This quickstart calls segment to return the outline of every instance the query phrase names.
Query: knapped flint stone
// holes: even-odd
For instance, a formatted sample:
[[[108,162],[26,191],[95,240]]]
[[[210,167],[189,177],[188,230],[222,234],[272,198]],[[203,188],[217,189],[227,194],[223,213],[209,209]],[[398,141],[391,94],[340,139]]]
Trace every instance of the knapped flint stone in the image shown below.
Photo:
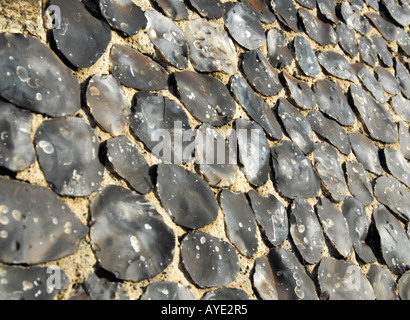
[[[234,75],[237,70],[237,62],[235,45],[221,26],[213,22],[200,19],[196,19],[187,24],[185,32],[185,36],[189,46],[189,58],[193,67],[200,72],[210,72],[221,71],[226,73],[229,75]]]
[[[312,207],[304,200],[298,198],[292,203],[289,220],[290,226],[290,231],[293,241],[304,260],[310,264],[315,264],[320,261],[325,244],[325,241],[321,226]]]
[[[221,192],[220,197],[221,207],[223,211],[227,233],[230,240],[240,253],[249,258],[254,257],[258,251],[258,246],[257,227],[254,214],[245,194],[241,193],[235,193],[226,189]]]
[[[399,298],[397,292],[397,284],[395,279],[389,270],[383,267],[374,264],[371,265],[369,270],[367,276],[372,286],[377,300],[398,300]]]
[[[168,212],[176,224],[191,229],[199,229],[210,224],[217,218],[218,212],[218,205],[213,192],[205,181],[197,174],[190,172],[179,166],[175,165],[168,165],[160,164],[158,168],[157,187],[158,195],[162,204]]]
[[[214,237],[202,232],[194,232],[188,234],[183,240],[181,244],[181,254],[182,262],[189,275],[196,284],[201,288],[222,287],[227,285],[237,278],[239,271],[238,257],[235,248],[227,242]]]
[[[264,300],[318,300],[318,298],[313,280],[307,274],[304,267],[292,252],[285,249],[280,248],[278,249],[272,249],[267,256],[260,257],[255,260],[255,272],[253,276],[253,283],[260,297]]]
[[[69,280],[64,271],[54,269],[51,267],[30,267],[10,266],[2,265],[0,268],[0,300],[54,300],[61,290],[65,290],[69,284]],[[48,285],[48,280],[53,277],[59,277],[61,287],[58,288],[52,284]]]
[[[357,78],[354,71],[352,67],[349,63],[344,56],[332,51],[324,52],[320,51],[318,55],[318,60],[321,65],[327,72],[336,77],[341,79],[348,80],[352,82],[356,82]]]
[[[56,28],[52,29],[53,38],[57,48],[73,66],[80,68],[85,68],[94,65],[97,61],[105,52],[111,40],[111,31],[109,25],[91,15],[80,0],[67,1],[63,0],[51,0],[49,5],[55,5],[59,7],[61,11],[61,29]]]
[[[125,93],[120,84],[113,76],[97,74],[93,76],[89,82],[86,94],[87,105],[88,105],[90,112],[97,123],[105,131],[111,133],[116,136],[123,134],[128,128],[128,118],[131,112],[129,103],[127,100]]]
[[[348,161],[346,164],[346,171],[348,186],[350,191],[352,195],[358,199],[364,206],[368,206],[372,203],[374,198],[373,195],[373,188],[370,177],[368,175],[362,164],[356,162]]]
[[[151,151],[153,155],[167,162],[176,163],[188,162],[191,155],[184,154],[185,148],[190,143],[182,138],[191,133],[193,140],[193,134],[190,126],[188,117],[181,105],[174,101],[166,97],[159,94],[145,93],[141,92],[136,94],[134,104],[133,111],[130,117],[130,125],[131,133],[144,143],[145,146]],[[163,141],[160,143],[162,135]]]
[[[136,35],[140,30],[144,29],[147,25],[147,20],[144,15],[144,13],[139,6],[135,5],[131,0],[99,0],[100,8],[102,14],[109,24],[113,29],[119,30],[131,36]]]
[[[0,73],[3,79],[0,83],[0,95],[4,98],[17,106],[27,109],[34,112],[46,114],[52,117],[58,117],[75,114],[80,109],[80,87],[78,82],[72,73],[50,49],[44,44],[35,38],[21,34],[1,33],[0,38]]]
[[[37,130],[35,137],[35,146],[40,167],[47,181],[59,195],[73,197],[86,197],[97,191],[103,179],[104,167],[100,162],[98,157],[99,149],[99,142],[93,130],[80,118],[69,117],[58,119],[45,121]]]
[[[239,160],[243,168],[242,170],[250,183],[255,186],[262,186],[267,182],[270,169],[270,149],[266,135],[261,127],[254,122],[243,119],[239,119],[235,122],[237,141],[238,139]]]
[[[387,41],[392,41],[396,40],[399,34],[399,28],[397,27],[392,23],[388,21],[378,14],[374,12],[370,12],[365,13],[365,16],[372,21],[372,22],[376,28],[382,35]]]
[[[114,77],[120,81],[120,83],[128,87],[144,91],[156,91],[166,89],[168,86],[168,74],[166,70],[150,58],[131,48],[123,45],[114,44],[111,49],[110,59],[109,63],[111,72]]]
[[[320,136],[329,142],[334,146],[342,153],[347,156],[351,153],[351,148],[348,136],[346,132],[337,122],[327,118],[319,111],[314,110],[310,112],[307,116],[309,122],[313,131]]]
[[[153,278],[165,270],[173,260],[175,247],[175,236],[172,230],[165,224],[153,205],[143,197],[122,187],[113,185],[105,188],[93,199],[90,205],[91,221],[90,236],[93,249],[101,266],[115,275],[117,279],[136,282]]]
[[[367,34],[370,31],[371,27],[369,22],[368,19],[361,14],[361,9],[358,5],[354,4],[350,5],[346,2],[341,3],[341,13],[343,18],[347,25],[354,29],[363,35]]]
[[[408,55],[410,55],[410,33],[405,31],[401,29],[398,29],[397,42],[399,46],[404,53]]]
[[[315,9],[316,7],[316,1],[314,0],[296,0],[297,3],[309,9]]]
[[[282,144],[272,147],[272,160],[275,173],[274,183],[281,194],[288,198],[294,199],[299,197],[305,199],[315,197],[318,193],[320,189],[320,180],[310,161],[305,156],[301,150],[294,143],[287,141],[283,141]]]
[[[243,55],[242,66],[243,71],[245,76],[254,89],[262,94],[266,96],[274,96],[278,94],[283,88],[280,82],[279,77],[278,71],[274,68],[272,66],[260,50],[255,50],[247,52]]]
[[[309,85],[305,82],[301,80],[297,79],[285,72],[282,73],[284,77],[292,98],[297,105],[302,109],[307,110],[313,109],[317,102],[316,101],[315,95]]]
[[[295,32],[299,32],[300,30],[298,24],[298,19],[297,10],[295,6],[293,1],[283,0],[271,0],[271,6],[278,19],[285,25]]]
[[[395,95],[399,94],[400,90],[397,80],[388,70],[381,67],[377,67],[373,70],[375,70],[378,81],[380,82],[386,92]]]
[[[0,262],[10,264],[39,264],[57,260],[75,253],[79,246],[80,242],[87,234],[88,230],[65,204],[49,189],[12,180],[1,178],[0,183]]]
[[[390,148],[384,148],[384,155],[387,167],[390,173],[398,180],[410,188],[410,165],[405,159],[400,152],[394,149]]]
[[[370,222],[366,215],[365,210],[362,204],[355,198],[349,197],[345,199],[345,200],[342,206],[342,213],[346,220],[348,226],[350,237],[352,241],[353,246],[359,258],[365,262],[370,264],[376,262],[376,258],[370,246],[366,242],[368,235],[370,226]]]
[[[380,237],[381,252],[384,260],[393,274],[399,275],[403,274],[410,269],[410,257],[408,253],[410,252],[410,241],[405,232],[405,231],[397,219],[388,211],[384,205],[381,205],[374,208],[373,215],[376,227]]]
[[[269,30],[267,34],[267,38],[268,58],[272,66],[280,69],[291,64],[294,58],[292,52],[288,47],[288,43],[287,43],[285,34],[279,29],[274,28]]]
[[[170,17],[173,20],[178,21],[183,20],[187,20],[188,18],[188,11],[185,3],[179,0],[154,0],[166,16]]]
[[[367,37],[363,36],[358,39],[359,50],[361,58],[361,59],[369,65],[375,68],[377,60],[377,56],[378,54],[374,45]]]
[[[96,273],[91,273],[83,283],[82,286],[85,292],[91,300],[99,301],[120,300],[130,300],[126,293],[119,283],[110,281],[104,278],[99,277]]]
[[[304,8],[299,8],[298,13],[302,20],[308,36],[319,44],[324,45],[336,44],[338,40],[338,37],[331,24],[323,22],[316,17],[311,14]]]
[[[410,135],[409,128],[408,130],[403,122],[400,122],[399,129],[400,141],[400,145],[401,151],[405,158],[409,160],[410,160]]]
[[[392,67],[393,65],[393,59],[389,49],[385,40],[377,35],[371,35],[371,40],[376,49],[376,51],[380,59],[383,63],[385,65],[388,67]]]
[[[263,232],[271,244],[276,247],[281,245],[285,240],[289,233],[289,226],[287,214],[285,207],[282,204],[274,195],[270,195],[267,197],[263,197],[254,190],[251,190],[248,194],[252,208],[255,214],[257,222],[260,225]]]
[[[332,257],[325,257],[320,263],[318,270],[318,280],[321,292],[322,293],[321,298],[324,299],[326,298],[330,300],[374,300],[375,296],[374,291],[369,281],[364,274],[363,274],[358,266],[349,261],[342,260],[338,260]]]
[[[318,0],[316,1],[320,12],[330,21],[334,23],[338,23],[339,20],[336,14],[336,7],[337,3],[336,0]]]
[[[316,206],[318,216],[325,233],[335,248],[343,257],[348,258],[353,252],[353,244],[351,239],[347,222],[341,211],[325,197],[321,197],[318,202]]]
[[[410,99],[410,75],[408,70],[406,69],[398,58],[395,58],[395,64],[396,78],[399,84],[400,89],[404,96],[408,99]]]
[[[150,174],[150,167],[135,145],[125,136],[118,137],[108,140],[106,144],[107,154],[107,160],[117,174],[128,182],[131,188],[142,194],[147,194],[153,190],[153,183]]]
[[[320,110],[321,111],[337,121],[344,126],[353,126],[356,119],[345,94],[342,88],[337,84],[327,79],[317,80],[315,83],[313,88],[315,93],[316,100]]]
[[[146,30],[153,44],[157,48],[168,63],[180,69],[188,67],[188,45],[185,39],[184,32],[169,18],[154,10],[146,10],[145,15],[148,22]]]
[[[386,206],[395,213],[403,219],[410,222],[410,194],[402,184],[395,179],[391,177],[385,176],[381,176],[376,182],[374,192],[376,197],[378,201]]]
[[[405,4],[400,5],[394,0],[383,0],[382,2],[387,9],[391,17],[398,23],[402,26],[405,27],[409,26],[410,22],[410,7],[408,3],[403,3]]]
[[[315,162],[315,167],[323,183],[324,187],[329,194],[331,198],[337,202],[342,201],[346,196],[347,187],[344,175],[344,173],[340,164],[340,157],[338,152],[332,146],[325,142],[326,143],[319,143],[315,144],[315,152],[314,156]]]
[[[222,126],[228,124],[233,118],[236,111],[236,107],[235,102],[226,86],[220,81],[212,77],[206,75],[202,75],[191,71],[184,71],[175,74],[179,96],[183,104],[196,119],[202,122],[210,124],[213,126]]]
[[[370,7],[371,7],[377,11],[379,11],[379,4],[378,0],[365,0],[367,6]]]
[[[188,0],[191,4],[203,18],[214,19],[221,18],[225,13],[225,7],[226,5],[219,0],[210,1],[206,0]]]
[[[234,184],[238,171],[236,156],[229,143],[215,130],[208,125],[202,125],[196,132],[196,154],[200,172],[205,178],[210,186],[222,188],[231,186]]]
[[[378,153],[379,149],[374,142],[365,136],[358,132],[349,132],[349,139],[354,153],[359,163],[361,163],[365,169],[378,175],[380,175],[384,172],[381,166],[379,157]]]
[[[311,127],[308,121],[300,111],[287,100],[282,97],[279,101],[278,110],[278,114],[281,121],[288,135],[295,144],[307,155],[314,151],[314,143],[313,132]]]
[[[367,130],[373,138],[379,141],[387,143],[394,143],[398,142],[398,136],[397,127],[390,112],[382,105],[361,87],[353,83],[350,88],[350,92],[355,106],[359,112]]]
[[[269,0],[241,0],[242,4],[243,3],[253,10],[258,17],[261,22],[269,24],[274,22],[276,21],[276,17],[270,9],[269,5],[268,4]]]
[[[180,284],[166,281],[161,281],[163,282],[159,282],[151,284],[147,287],[145,292],[140,299],[143,301],[151,300],[158,301],[179,301],[179,300],[183,301],[194,300],[192,293],[186,288]]]
[[[353,58],[354,57],[359,53],[359,48],[355,38],[355,30],[342,22],[340,22],[336,27],[336,32],[338,36],[340,46],[343,50],[345,52]]]
[[[408,122],[410,122],[410,100],[408,100],[402,97],[398,96],[394,96],[392,99],[392,104],[394,109],[399,115],[402,119]]]
[[[312,77],[316,77],[320,73],[321,69],[314,52],[308,40],[301,36],[296,36],[294,40],[295,53],[297,62],[305,75]]]
[[[264,30],[260,21],[258,17],[255,12],[243,3],[238,2],[234,4],[229,8],[225,14],[224,18],[225,24],[230,33],[234,40],[244,47],[249,50],[255,50],[260,47],[266,43],[266,36]]]
[[[210,291],[205,294],[202,298],[201,300],[220,301],[239,301],[252,300],[250,296],[244,291],[240,289],[230,288],[225,287],[214,291]]]
[[[273,111],[264,100],[255,94],[255,93],[247,82],[240,74],[237,74],[231,78],[231,90],[235,97],[239,103],[245,110],[249,116],[265,130],[269,137],[273,139],[278,140],[282,139],[283,135],[282,130],[276,117]]]
[[[406,273],[399,279],[398,284],[398,289],[401,300],[410,300],[410,273]]]
[[[32,114],[27,110],[20,109],[6,102],[0,101],[0,166],[14,172],[22,171],[29,167],[35,160],[35,155],[33,146],[31,140],[31,128]]]
[[[362,67],[357,73],[358,78],[359,78],[368,91],[381,103],[383,103],[387,102],[387,98],[384,92],[384,90],[381,84],[376,79],[372,72],[367,68],[366,67]]]

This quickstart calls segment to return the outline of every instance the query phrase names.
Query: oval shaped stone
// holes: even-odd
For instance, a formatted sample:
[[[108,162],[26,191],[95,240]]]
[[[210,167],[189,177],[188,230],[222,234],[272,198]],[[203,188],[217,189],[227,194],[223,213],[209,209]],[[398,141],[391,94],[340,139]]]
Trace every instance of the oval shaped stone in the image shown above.
[[[310,264],[315,264],[319,262],[321,258],[324,249],[325,241],[321,226],[312,207],[304,200],[297,198],[292,204],[290,208],[291,209],[289,218],[290,228],[290,233],[294,243],[305,261]]]
[[[240,253],[249,258],[254,257],[258,251],[258,239],[256,230],[257,228],[253,212],[245,194],[239,193],[235,193],[225,189],[221,192],[220,197],[221,207],[223,211],[227,230],[227,235],[231,241],[239,251]]]
[[[352,195],[358,199],[364,206],[368,206],[372,203],[374,198],[373,195],[373,188],[371,180],[363,166],[359,162],[348,161],[346,164],[346,172],[349,189]]]
[[[0,102],[0,166],[14,172],[22,171],[29,167],[35,160],[35,154],[33,145],[31,141],[32,116],[30,112],[26,110],[20,109],[11,104],[1,101]]]
[[[107,155],[107,159],[109,163],[118,175],[126,180],[131,187],[133,189],[142,194],[147,194],[153,190],[153,180],[150,174],[151,170],[147,162],[134,144],[125,136],[115,138],[111,139],[106,142]]]
[[[262,128],[254,122],[243,119],[239,119],[235,121],[236,132],[235,132],[238,143],[239,160],[243,167],[242,169],[248,180],[252,185],[261,186],[267,182],[270,169],[270,148],[265,134]]]
[[[213,126],[222,126],[228,124],[233,118],[236,111],[236,107],[235,102],[226,86],[220,81],[212,77],[206,75],[202,75],[191,71],[184,71],[175,74],[179,96],[183,104],[196,119],[202,122],[211,124]]]
[[[298,24],[298,17],[296,8],[293,1],[283,0],[272,0],[271,3],[272,8],[277,17],[281,22],[292,30],[296,32],[300,31]]]
[[[343,18],[347,25],[354,29],[363,35],[367,34],[370,31],[371,27],[369,22],[366,17],[361,14],[361,7],[363,6],[360,6],[354,3],[349,4],[348,2],[343,2],[340,9],[341,9],[341,14]]]
[[[355,32],[353,28],[347,25],[342,22],[340,22],[336,27],[336,32],[338,36],[338,42],[343,51],[353,58],[354,57],[359,53],[359,49],[355,36]]]
[[[395,95],[399,94],[400,90],[397,80],[388,70],[381,67],[376,67],[375,70],[377,79],[382,85],[385,91],[390,94]]]
[[[269,30],[267,34],[267,38],[268,58],[272,66],[280,69],[287,66],[291,64],[294,59],[292,52],[288,46],[288,42],[285,34],[282,30],[275,28]]]
[[[384,205],[376,206],[373,213],[373,215],[376,227],[380,237],[381,252],[384,260],[391,272],[397,275],[401,275],[410,269],[410,257],[408,253],[410,250],[410,241],[398,220],[391,214],[388,211]]]
[[[280,246],[286,239],[289,233],[289,227],[287,213],[285,208],[279,200],[274,195],[270,195],[267,197],[263,197],[254,190],[251,190],[248,194],[249,199],[257,221],[265,235],[273,246]]]
[[[312,77],[316,77],[320,73],[321,69],[314,52],[308,40],[301,36],[296,36],[294,40],[295,53],[297,62],[305,75]]]
[[[321,197],[318,202],[316,206],[318,216],[325,233],[329,239],[340,255],[347,258],[353,253],[353,244],[350,235],[347,222],[341,211],[325,197]]]
[[[260,257],[255,260],[255,272],[253,276],[253,283],[260,297],[264,300],[318,300],[316,289],[313,281],[308,275],[304,267],[297,258],[291,251],[281,248],[270,250],[267,256]]]
[[[405,27],[409,26],[410,22],[410,7],[408,3],[402,1],[402,5],[393,0],[383,0],[382,2],[387,9],[391,17],[398,23],[402,26]]]
[[[371,40],[364,36],[362,36],[357,40],[359,48],[361,59],[369,65],[373,67],[375,67],[377,60],[377,52],[375,47]]]
[[[147,287],[145,293],[142,295],[141,300],[144,301],[152,300],[157,301],[173,301],[184,300],[182,301],[194,300],[192,293],[186,288],[180,284],[166,281],[161,281],[163,282],[159,282],[151,284]]]
[[[205,180],[198,175],[176,165],[166,165],[162,164],[158,166],[157,188],[159,199],[172,218],[177,224],[190,229],[199,229],[212,223],[217,217],[219,208],[213,192],[208,185]]]
[[[99,3],[101,12],[104,17],[112,28],[119,30],[125,33],[130,36],[136,35],[140,30],[144,29],[147,25],[147,20],[144,15],[144,13],[139,6],[135,5],[131,0],[101,0]]]
[[[211,2],[207,0],[189,0],[190,4],[195,8],[202,17],[210,19],[215,19],[220,18],[224,15],[225,11],[225,3],[224,3],[219,0],[215,0]]]
[[[375,296],[374,291],[369,281],[358,266],[349,261],[342,260],[338,260],[332,257],[325,257],[320,263],[318,270],[318,279],[323,299],[336,300],[374,300]]]
[[[410,100],[404,98],[399,96],[394,96],[391,101],[392,105],[394,109],[404,121],[410,122]]]
[[[279,101],[278,110],[277,108],[278,115],[287,133],[293,142],[307,155],[313,152],[314,150],[313,132],[311,127],[308,121],[300,111],[287,100],[282,97]]]
[[[365,169],[369,171],[379,175],[384,172],[381,166],[379,157],[378,153],[379,149],[373,141],[365,136],[358,132],[349,132],[349,138],[352,148],[353,152],[355,155],[359,163],[361,163]]]
[[[87,105],[88,105],[90,112],[97,123],[105,131],[111,133],[116,136],[123,134],[128,128],[128,118],[131,112],[130,105],[120,84],[113,76],[107,75],[95,74],[89,82],[86,94]]]
[[[342,201],[346,197],[347,187],[345,179],[344,173],[341,166],[341,160],[338,152],[331,146],[327,143],[317,143],[314,150],[315,152],[314,157],[315,163],[315,167],[323,183],[324,188],[333,200],[337,202]]]
[[[349,197],[345,199],[345,200],[342,206],[342,213],[346,220],[348,226],[350,237],[352,241],[353,246],[359,258],[365,262],[370,264],[376,262],[376,258],[374,253],[372,249],[367,242],[370,226],[370,222],[367,216],[364,208],[360,201],[355,198]]]
[[[306,32],[311,39],[315,41],[320,45],[325,45],[336,44],[338,40],[338,37],[331,24],[323,22],[316,17],[311,14],[304,8],[300,8],[298,11],[299,16],[300,16],[306,30]]]
[[[97,191],[103,179],[104,168],[100,162],[98,157],[99,147],[99,142],[93,131],[82,119],[78,118],[70,117],[45,121],[38,129],[35,136],[35,146],[40,167],[44,174],[46,179],[58,194],[65,196],[76,197],[86,197]]]
[[[345,57],[335,52],[331,51],[325,52],[321,51],[318,55],[318,60],[321,65],[327,72],[336,77],[341,79],[348,80],[352,82],[356,82],[357,78],[354,71],[352,67]]]
[[[378,201],[385,205],[403,219],[410,222],[410,194],[404,186],[395,179],[391,177],[387,176],[383,176],[376,180],[374,192],[376,197]]]
[[[185,30],[185,36],[189,46],[189,58],[194,68],[201,72],[210,72],[221,71],[231,75],[235,74],[237,70],[237,62],[235,45],[222,27],[215,23],[201,19],[196,19],[188,23]]]
[[[368,91],[379,101],[377,102],[383,103],[387,102],[387,98],[384,92],[384,90],[381,84],[377,81],[375,77],[371,71],[365,67],[359,67],[360,69],[357,73],[358,78],[359,78]]]
[[[238,257],[233,246],[226,242],[217,238],[202,232],[194,232],[188,234],[183,240],[181,244],[181,256],[183,265],[194,282],[201,288],[222,287],[227,285],[237,278],[239,271]]]
[[[146,10],[145,15],[148,22],[146,30],[153,44],[157,48],[168,63],[177,68],[180,69],[188,67],[188,45],[185,39],[184,33],[170,18],[166,17],[154,10]]]
[[[0,267],[0,299],[5,300],[54,300],[58,294],[69,286],[69,280],[64,271],[50,267],[32,267],[8,266],[4,265]],[[49,285],[50,277],[55,276],[58,271],[59,283],[59,289],[54,285]]]
[[[0,262],[8,264],[26,264],[31,265],[45,263],[58,260],[64,257],[74,254],[77,250],[81,241],[89,231],[74,214],[54,192],[42,187],[0,177]]]
[[[374,290],[375,294],[377,300],[398,300],[399,298],[397,291],[397,284],[395,279],[388,269],[374,264],[371,265],[369,270],[367,276]]]
[[[382,151],[384,151],[384,155],[387,167],[391,174],[397,179],[408,187],[410,188],[410,165],[401,154],[400,152],[394,149],[390,148],[386,148]]]
[[[409,130],[402,121],[401,123],[400,121],[399,128],[400,146],[402,154],[403,154],[406,159],[410,160],[410,135]]]
[[[103,277],[105,271],[100,269],[96,272],[92,273],[85,279],[80,288],[82,288],[84,293],[89,299],[98,301],[102,301],[119,300],[123,301],[126,300],[130,300],[122,287],[120,283],[111,281]],[[100,277],[97,273],[102,275]]]
[[[75,114],[80,109],[80,87],[78,82],[74,77],[70,69],[66,67],[53,51],[52,51],[44,44],[35,38],[21,34],[2,33],[0,37],[0,71],[3,81],[0,82],[0,95],[7,100],[16,105],[34,112],[41,113],[54,117],[58,117]]]
[[[293,143],[288,141],[283,141],[281,144],[272,148],[272,161],[275,174],[274,182],[278,191],[286,197],[292,199],[299,197],[305,199],[315,197],[320,189],[320,180],[310,161],[305,156],[301,150]]]
[[[120,186],[108,186],[92,199],[90,210],[92,218],[92,226],[90,230],[91,242],[99,263],[103,268],[113,273],[117,279],[136,282],[152,278],[164,271],[173,260],[175,247],[175,236],[172,230],[163,222],[162,218],[151,203],[143,197]]]
[[[242,4],[243,3],[253,10],[260,20],[261,22],[266,23],[272,23],[276,21],[276,17],[269,7],[268,2],[267,0],[241,0]]]
[[[321,111],[337,121],[344,126],[353,126],[356,119],[345,94],[342,88],[337,84],[327,79],[317,80],[314,85],[314,90],[316,98],[320,111]]]
[[[305,81],[297,79],[285,72],[282,73],[284,77],[291,96],[293,100],[301,109],[308,110],[313,109],[316,105],[317,102],[313,91],[309,85]]]
[[[123,45],[114,44],[111,49],[109,65],[110,63],[110,70],[114,77],[118,79],[120,83],[128,87],[144,91],[156,91],[166,89],[168,86],[168,74],[166,70],[150,58],[131,48]]]
[[[100,57],[104,54],[111,40],[111,31],[109,26],[104,22],[96,18],[88,12],[83,3],[79,0],[75,0],[68,2],[64,0],[51,0],[49,5],[54,5],[59,7],[61,11],[61,24],[60,28],[53,28],[52,31],[53,38],[57,48],[72,65],[79,68],[83,68],[90,67],[95,64]]]
[[[188,18],[188,11],[185,3],[180,1],[181,0],[154,0],[155,2],[160,8],[164,13],[167,16],[176,21],[185,20],[189,19]]]
[[[266,43],[266,36],[264,30],[260,21],[255,12],[247,6],[240,2],[232,5],[227,11],[224,18],[225,24],[231,35],[239,44],[249,50],[255,50],[260,47]]]

